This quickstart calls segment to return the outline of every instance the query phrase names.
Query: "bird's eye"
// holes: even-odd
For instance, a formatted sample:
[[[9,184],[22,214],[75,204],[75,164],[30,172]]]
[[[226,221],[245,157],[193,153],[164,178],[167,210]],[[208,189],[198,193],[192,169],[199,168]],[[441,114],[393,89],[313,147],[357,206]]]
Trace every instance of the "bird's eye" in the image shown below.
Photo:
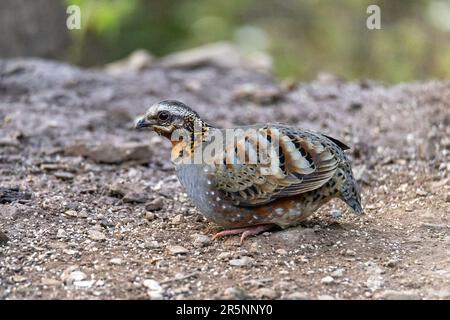
[[[169,118],[169,113],[165,111],[161,111],[160,113],[159,111],[158,118],[159,120],[164,121],[168,120]]]

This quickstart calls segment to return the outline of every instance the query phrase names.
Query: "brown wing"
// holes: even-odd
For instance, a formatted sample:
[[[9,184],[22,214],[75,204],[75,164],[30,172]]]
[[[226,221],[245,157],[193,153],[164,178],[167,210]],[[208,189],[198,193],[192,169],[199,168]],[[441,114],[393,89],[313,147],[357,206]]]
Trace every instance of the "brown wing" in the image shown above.
[[[317,189],[329,180],[335,174],[339,161],[327,144],[324,138],[316,134],[287,127],[267,126],[257,130],[234,143],[228,143],[223,156],[224,162],[216,165],[217,187],[222,192],[224,197],[232,201],[237,205],[248,206],[254,206],[267,203],[281,197],[291,196]]]

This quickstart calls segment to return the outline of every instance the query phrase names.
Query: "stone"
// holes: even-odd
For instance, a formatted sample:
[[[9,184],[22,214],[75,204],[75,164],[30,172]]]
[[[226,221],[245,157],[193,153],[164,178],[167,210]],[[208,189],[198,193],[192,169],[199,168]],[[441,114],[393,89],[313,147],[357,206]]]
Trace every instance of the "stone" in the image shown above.
[[[232,253],[228,252],[221,252],[221,253],[217,255],[217,259],[220,260],[225,260],[229,259],[232,255]]]
[[[5,232],[0,231],[0,246],[2,246],[6,245],[9,240],[8,236],[4,233]]]
[[[133,192],[126,193],[124,197],[121,199],[126,203],[145,203],[148,199],[147,195],[145,193],[137,191],[131,191]]]
[[[249,266],[253,264],[254,260],[251,258],[247,256],[244,256],[238,259],[233,259],[229,261],[229,264],[233,266],[243,267],[244,266]]]
[[[333,219],[340,219],[342,216],[342,211],[338,209],[332,209],[334,210],[330,210],[332,211],[330,212]]]
[[[75,287],[84,288],[90,288],[94,285],[95,281],[96,280],[76,280],[72,282]]]
[[[62,273],[60,279],[67,285],[72,285],[74,281],[82,281],[86,279],[87,275],[79,270],[78,271],[78,266],[68,266]]]
[[[334,283],[334,278],[330,276],[327,276],[321,279],[321,283],[324,284],[329,285]]]
[[[185,220],[183,215],[181,214],[179,214],[177,215],[171,219],[170,223],[173,225],[179,225],[183,223],[184,221]]]
[[[161,210],[164,206],[164,199],[161,197],[159,197],[146,204],[145,209],[148,211],[157,211]]]
[[[250,101],[261,105],[274,103],[283,99],[283,91],[278,87],[265,87],[253,84],[253,83],[238,84],[233,90],[232,95],[234,101],[241,102]]]
[[[416,195],[421,196],[427,196],[428,194],[429,193],[424,190],[419,188],[419,189],[416,190]]]
[[[151,279],[146,279],[143,281],[143,285],[148,289],[152,291],[161,291],[163,290],[159,283],[159,282],[155,281],[157,280]]]
[[[19,283],[24,282],[28,279],[25,276],[17,275],[13,276],[12,279],[13,281]]]
[[[58,280],[49,278],[42,278],[41,280],[41,284],[45,286],[61,286],[62,284],[62,282]]]
[[[232,299],[241,300],[247,298],[247,296],[243,290],[239,288],[235,287],[229,287],[224,290],[223,297],[225,299]]]
[[[255,289],[254,294],[257,298],[262,299],[264,298],[273,300],[273,299],[277,298],[278,294],[276,291],[270,288],[260,288],[256,290]]]
[[[147,50],[143,49],[139,49],[134,51],[127,57],[123,59],[105,65],[105,71],[112,75],[120,75],[124,73],[137,72],[147,68],[151,66],[155,60],[154,56],[150,54]]]
[[[0,204],[10,203],[12,202],[21,201],[25,201],[30,200],[32,195],[28,192],[20,191],[19,188],[8,188],[0,187]]]
[[[195,247],[199,248],[208,246],[211,242],[209,237],[205,235],[197,234],[196,234],[192,237],[194,238],[194,242],[193,242]]]
[[[66,171],[57,171],[52,174],[57,178],[63,180],[73,180],[75,176],[74,174]]]
[[[331,276],[335,278],[339,278],[343,277],[344,273],[345,270],[341,268],[339,269],[337,269],[331,273]]]
[[[143,286],[147,288],[147,293],[151,301],[152,300],[162,300],[163,298],[163,289],[160,284],[156,280],[152,279],[146,279],[142,282]]]
[[[241,56],[236,46],[227,42],[219,42],[205,45],[195,48],[171,54],[162,58],[159,62],[160,65],[164,67],[175,68],[185,68],[189,69],[207,65],[213,65],[224,68],[239,68],[241,65]]]
[[[286,255],[288,253],[287,250],[280,248],[281,249],[277,249],[275,252],[280,255]]]
[[[189,250],[179,245],[169,245],[171,246],[167,246],[167,248],[166,248],[169,253],[173,255],[181,254],[185,254],[189,252]]]
[[[163,293],[158,291],[154,291],[148,290],[147,293],[150,300],[163,300]]]
[[[64,214],[65,216],[74,218],[78,216],[78,215],[77,211],[73,210],[68,210],[64,212]]]
[[[421,298],[416,291],[410,290],[403,291],[387,290],[383,290],[385,291],[376,292],[373,297],[375,298],[373,299],[390,300],[420,300]]]
[[[446,198],[445,196],[445,201],[448,202],[450,202],[450,193],[447,193]]]
[[[152,212],[146,212],[145,215],[145,219],[148,221],[152,221],[156,219],[156,215]]]
[[[109,262],[114,265],[121,265],[123,262],[124,261],[120,258],[111,258]]]
[[[296,292],[289,294],[286,297],[285,295],[285,299],[290,300],[308,300],[309,298],[308,294],[305,292]]]
[[[102,241],[106,239],[106,235],[102,232],[95,229],[92,229],[88,231],[88,235],[91,240],[98,241]]]
[[[68,236],[66,231],[63,229],[58,229],[56,236],[58,238],[66,238]]]

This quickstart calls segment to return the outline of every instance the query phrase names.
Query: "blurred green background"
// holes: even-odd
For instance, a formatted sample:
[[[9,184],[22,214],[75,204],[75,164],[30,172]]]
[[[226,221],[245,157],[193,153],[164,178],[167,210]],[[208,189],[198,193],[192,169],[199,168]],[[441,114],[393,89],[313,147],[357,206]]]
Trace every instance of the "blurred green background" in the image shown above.
[[[302,80],[314,79],[320,71],[333,73],[348,79],[371,78],[389,83],[434,78],[450,78],[450,0],[343,0],[339,1],[325,0],[215,0],[180,0],[176,1],[154,0],[63,0],[65,5],[74,4],[81,6],[82,18],[82,30],[70,31],[68,61],[84,66],[98,66],[124,57],[141,47],[158,56],[216,41],[225,40],[234,42],[245,52],[266,51],[273,57],[275,73],[280,78],[292,77]],[[367,8],[371,3],[381,7],[382,30],[370,30],[366,29]]]

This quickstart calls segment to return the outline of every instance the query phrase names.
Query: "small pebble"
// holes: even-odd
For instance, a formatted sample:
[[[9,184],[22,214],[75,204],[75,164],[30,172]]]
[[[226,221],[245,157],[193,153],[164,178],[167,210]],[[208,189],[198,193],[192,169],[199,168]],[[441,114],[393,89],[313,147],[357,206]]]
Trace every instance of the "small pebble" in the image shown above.
[[[194,246],[198,248],[208,246],[211,242],[209,237],[205,235],[197,234],[195,235],[194,236]]]
[[[174,246],[167,246],[167,250],[170,254],[174,255],[179,254],[185,254],[189,252],[189,250],[181,246],[177,245],[172,245]]]
[[[252,265],[254,260],[252,258],[245,256],[242,257],[238,259],[233,259],[229,261],[229,264],[233,266],[239,266],[239,267]]]
[[[324,284],[328,285],[334,283],[334,278],[330,276],[327,276],[321,279],[321,283]]]
[[[92,229],[88,231],[88,234],[89,238],[95,241],[102,241],[106,239],[106,237],[104,233],[100,231],[93,229]]]

